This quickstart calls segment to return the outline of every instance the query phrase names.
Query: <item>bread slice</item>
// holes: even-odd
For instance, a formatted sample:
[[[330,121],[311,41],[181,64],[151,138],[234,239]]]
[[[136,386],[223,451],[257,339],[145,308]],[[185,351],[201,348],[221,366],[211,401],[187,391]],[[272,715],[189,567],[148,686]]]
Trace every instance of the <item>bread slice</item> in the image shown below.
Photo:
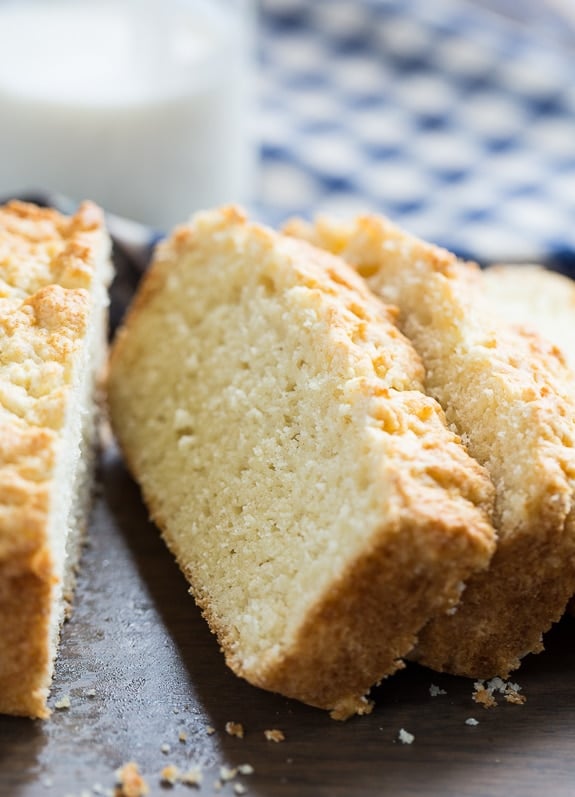
[[[395,312],[375,299],[347,265],[335,257],[246,221],[240,211],[229,208],[198,215],[190,225],[179,228],[159,249],[112,350],[108,390],[111,420],[131,471],[139,481],[152,516],[192,587],[192,593],[220,642],[230,668],[253,684],[332,711],[337,718],[368,710],[364,695],[375,682],[401,666],[401,657],[413,647],[419,629],[431,615],[456,605],[464,579],[487,563],[493,548],[493,531],[488,519],[493,495],[491,481],[446,427],[441,407],[422,393],[423,368],[414,350],[393,324]]]
[[[287,230],[344,257],[364,276],[375,293],[400,309],[400,325],[422,357],[427,372],[426,389],[440,402],[453,429],[459,433],[473,456],[488,469],[496,487],[495,525],[499,533],[498,547],[488,571],[475,575],[469,582],[456,613],[434,619],[422,632],[415,656],[423,663],[440,670],[476,677],[506,676],[527,652],[540,650],[542,633],[559,618],[575,588],[575,387],[573,378],[557,351],[534,333],[516,329],[494,311],[483,292],[482,275],[475,265],[462,263],[446,251],[412,237],[381,217],[362,217],[348,224],[323,219],[314,226],[294,221]]]
[[[0,208],[0,683],[0,712],[41,718],[48,716],[47,701],[61,624],[69,603],[89,497],[95,424],[94,388],[97,374],[104,361],[107,296],[106,285],[110,278],[109,243],[98,208],[86,202],[72,218],[16,201]]]
[[[535,330],[555,345],[571,370],[575,371],[575,282],[568,277],[538,265],[530,264],[496,264],[483,271],[483,288],[490,304],[496,312],[503,315],[513,323]],[[573,597],[567,607],[569,613],[575,616],[575,600]]]
[[[483,285],[488,301],[495,311],[507,318],[510,322],[536,330],[559,349],[571,369],[575,372],[575,282],[566,276],[537,265],[526,264],[493,265],[483,272]]]

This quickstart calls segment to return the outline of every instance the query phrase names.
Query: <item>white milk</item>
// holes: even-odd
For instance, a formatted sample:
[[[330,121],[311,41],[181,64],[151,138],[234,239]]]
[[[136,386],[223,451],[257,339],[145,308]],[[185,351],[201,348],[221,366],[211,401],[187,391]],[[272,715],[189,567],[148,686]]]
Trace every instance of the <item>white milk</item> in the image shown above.
[[[248,201],[253,162],[247,127],[249,21],[242,10],[247,3],[217,0],[55,0],[0,0],[0,196],[34,188],[60,192],[76,199],[91,198],[110,211],[161,228],[186,219],[191,211],[230,201]]]

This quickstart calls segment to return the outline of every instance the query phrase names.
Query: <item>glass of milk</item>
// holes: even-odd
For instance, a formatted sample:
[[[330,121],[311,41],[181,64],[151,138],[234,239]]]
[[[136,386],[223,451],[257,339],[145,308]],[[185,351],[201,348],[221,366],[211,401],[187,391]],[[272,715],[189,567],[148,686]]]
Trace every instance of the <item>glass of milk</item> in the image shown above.
[[[112,212],[161,229],[185,220],[193,211],[223,203],[249,201],[255,162],[254,147],[250,134],[250,66],[252,23],[249,0],[0,0],[0,196],[45,189],[79,199],[90,198]]]

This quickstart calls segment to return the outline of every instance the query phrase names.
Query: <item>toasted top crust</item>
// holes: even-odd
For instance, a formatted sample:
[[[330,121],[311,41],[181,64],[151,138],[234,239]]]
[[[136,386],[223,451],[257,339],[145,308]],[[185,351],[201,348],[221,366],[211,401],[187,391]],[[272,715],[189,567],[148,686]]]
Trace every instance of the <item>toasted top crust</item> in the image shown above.
[[[12,202],[0,209],[0,562],[11,560],[16,570],[24,564],[45,568],[49,566],[42,545],[58,433],[64,423],[72,376],[72,364],[85,332],[89,313],[89,296],[99,251],[106,245],[101,210],[86,202],[73,217],[66,217],[55,211],[19,202]]]
[[[572,508],[575,461],[570,440],[575,442],[575,392],[573,378],[557,347],[551,346],[531,329],[515,327],[493,307],[486,294],[482,272],[475,264],[462,262],[450,252],[409,235],[383,217],[364,216],[345,224],[321,217],[313,227],[297,220],[288,224],[287,231],[340,254],[366,278],[370,287],[387,301],[396,302],[400,310],[400,325],[422,355],[427,372],[426,387],[445,409],[449,423],[453,423],[475,457],[489,468],[497,489],[496,518],[505,533],[520,531],[534,519],[539,509],[562,522]],[[501,435],[508,414],[517,439]],[[517,490],[530,492],[521,502],[517,502]],[[508,457],[510,453],[520,457],[516,468]],[[540,461],[542,473],[535,472]]]

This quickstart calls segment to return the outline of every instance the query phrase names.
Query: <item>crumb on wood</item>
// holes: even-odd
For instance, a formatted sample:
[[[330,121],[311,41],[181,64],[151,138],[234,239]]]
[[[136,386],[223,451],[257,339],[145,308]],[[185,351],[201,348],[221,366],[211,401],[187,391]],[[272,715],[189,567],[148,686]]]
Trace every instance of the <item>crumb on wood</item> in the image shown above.
[[[128,762],[116,771],[116,788],[114,793],[114,797],[143,797],[149,793],[149,788],[144,778],[140,775],[138,765],[134,762]]]
[[[220,779],[223,783],[231,780],[236,777],[237,773],[237,768],[230,768],[225,766],[221,766],[219,773]]]
[[[167,784],[172,785],[176,784],[180,776],[180,771],[178,767],[172,764],[169,764],[162,769],[160,775],[161,782]]]
[[[239,773],[243,775],[249,775],[254,773],[254,769],[252,765],[248,763],[244,763],[246,764],[240,764],[237,768]]]
[[[207,726],[206,728],[206,732],[208,735],[212,735],[215,733],[216,729],[212,726]]]
[[[415,735],[402,728],[399,730],[398,737],[399,741],[403,744],[408,744],[408,745],[412,744],[415,739]]]
[[[66,694],[67,695],[62,696],[59,700],[55,702],[54,707],[59,710],[64,710],[69,709],[71,704],[70,695]]]
[[[242,795],[246,794],[247,790],[245,786],[241,783],[240,784],[239,782],[234,784],[233,790],[236,795]]]
[[[465,719],[465,724],[469,726],[476,726],[479,724],[478,720],[472,717]]]
[[[522,688],[519,684],[512,682],[507,682],[497,676],[486,682],[477,680],[474,684],[473,700],[487,708],[493,707],[497,705],[497,701],[495,697],[495,693],[501,694],[507,702],[520,705],[526,702],[526,696],[519,694]]]
[[[228,735],[233,736],[242,739],[244,736],[244,728],[242,724],[237,722],[228,721],[225,726],[225,730]]]
[[[510,691],[505,694],[505,700],[509,703],[519,705],[523,705],[526,701],[525,695],[520,694],[515,691]]]
[[[203,774],[200,767],[192,767],[181,775],[180,779],[183,784],[191,786],[201,786],[203,779]]]
[[[487,708],[495,707],[497,703],[492,693],[481,684],[476,684],[474,690],[472,697],[475,702]]]
[[[263,731],[265,737],[268,741],[272,741],[277,743],[281,742],[285,740],[285,736],[283,732],[279,729],[267,729]]]
[[[445,690],[434,684],[431,684],[429,688],[429,692],[431,697],[434,697],[447,694],[446,690]]]

